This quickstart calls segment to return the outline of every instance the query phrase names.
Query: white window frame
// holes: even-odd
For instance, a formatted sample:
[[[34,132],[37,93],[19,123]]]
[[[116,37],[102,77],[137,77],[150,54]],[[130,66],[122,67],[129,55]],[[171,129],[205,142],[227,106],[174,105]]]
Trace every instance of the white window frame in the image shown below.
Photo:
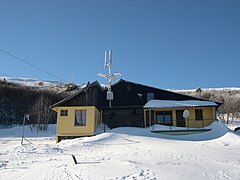
[[[87,114],[87,110],[75,110],[74,125],[75,126],[86,126],[86,120]]]

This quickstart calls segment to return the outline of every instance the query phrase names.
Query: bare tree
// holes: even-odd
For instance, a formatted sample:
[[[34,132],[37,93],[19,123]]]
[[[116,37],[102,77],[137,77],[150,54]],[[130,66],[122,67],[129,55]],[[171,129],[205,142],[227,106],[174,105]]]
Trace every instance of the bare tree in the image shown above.
[[[192,95],[198,97],[215,101],[223,102],[223,104],[219,107],[218,112],[218,117],[222,120],[228,124],[231,120],[233,122],[235,118],[240,118],[240,96],[239,91],[229,90],[228,89],[224,90],[207,90],[199,88],[194,91],[184,92],[185,94]]]
[[[36,101],[33,107],[33,111],[34,113],[33,118],[34,116],[33,122],[33,126],[35,126],[36,124],[37,131],[47,130],[48,126],[49,123],[52,117],[52,112],[49,108],[49,107],[51,103],[50,99],[47,97],[42,96],[44,95],[40,95],[38,99]]]
[[[202,89],[201,88],[197,88],[196,91],[197,94],[201,95],[202,91]]]

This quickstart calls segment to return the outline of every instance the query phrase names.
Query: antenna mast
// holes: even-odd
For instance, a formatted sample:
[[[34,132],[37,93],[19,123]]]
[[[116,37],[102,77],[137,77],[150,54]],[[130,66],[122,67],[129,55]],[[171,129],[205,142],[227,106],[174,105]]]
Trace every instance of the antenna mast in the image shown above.
[[[112,69],[112,50],[109,50],[108,53],[108,61],[107,58],[107,52],[105,49],[104,56],[104,69],[107,69],[108,67],[108,74],[103,74],[101,73],[97,74],[98,76],[108,79],[107,89],[108,87],[107,96],[107,100],[109,100],[109,105],[111,108],[111,102],[113,99],[113,92],[111,90],[111,85],[113,80],[117,77],[123,75],[120,73],[114,73],[110,72],[112,71],[111,67]]]

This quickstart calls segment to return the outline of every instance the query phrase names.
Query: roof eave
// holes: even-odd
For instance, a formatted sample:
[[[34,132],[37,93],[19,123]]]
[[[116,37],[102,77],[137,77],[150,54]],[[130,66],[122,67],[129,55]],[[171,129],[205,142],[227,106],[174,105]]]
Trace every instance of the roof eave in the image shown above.
[[[158,107],[142,107],[145,109],[157,109],[172,108],[193,108],[208,107],[217,107],[217,105],[205,105],[207,106],[201,105],[203,106],[172,106]]]

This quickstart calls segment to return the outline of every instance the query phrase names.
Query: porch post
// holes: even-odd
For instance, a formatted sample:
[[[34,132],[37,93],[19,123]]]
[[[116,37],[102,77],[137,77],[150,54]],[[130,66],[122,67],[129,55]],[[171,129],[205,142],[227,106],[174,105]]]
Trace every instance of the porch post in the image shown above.
[[[202,125],[204,131],[204,119],[202,119]]]
[[[151,125],[151,108],[149,108],[149,128]]]

